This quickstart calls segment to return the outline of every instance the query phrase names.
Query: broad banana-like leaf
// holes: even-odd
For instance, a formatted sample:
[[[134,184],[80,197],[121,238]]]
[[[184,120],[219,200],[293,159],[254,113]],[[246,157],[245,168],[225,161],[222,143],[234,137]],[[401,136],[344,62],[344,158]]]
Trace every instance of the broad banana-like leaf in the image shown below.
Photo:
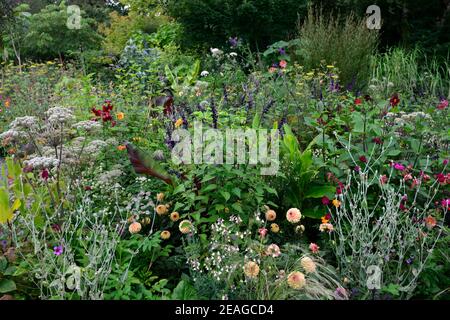
[[[174,185],[172,179],[157,165],[155,161],[153,161],[151,157],[141,150],[133,146],[129,143],[126,144],[129,159],[136,173],[141,174],[145,174],[159,179],[170,185]]]

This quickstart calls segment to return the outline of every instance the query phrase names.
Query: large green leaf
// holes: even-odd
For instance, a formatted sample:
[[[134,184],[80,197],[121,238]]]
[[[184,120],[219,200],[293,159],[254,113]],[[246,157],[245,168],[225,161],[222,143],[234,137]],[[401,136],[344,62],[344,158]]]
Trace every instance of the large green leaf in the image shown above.
[[[13,291],[16,290],[16,285],[14,281],[9,279],[3,279],[1,280],[0,281],[0,293],[5,294]]]
[[[173,300],[196,300],[198,297],[197,293],[193,286],[186,281],[185,280],[181,280],[176,287],[173,292],[172,297]]]
[[[334,195],[336,191],[336,187],[330,186],[324,186],[315,185],[311,186],[308,186],[308,188],[305,192],[304,194],[304,198],[321,198],[325,196],[332,198]]]
[[[317,208],[303,208],[301,211],[302,215],[305,217],[313,218],[315,219],[319,219],[326,214],[325,210],[321,210]]]

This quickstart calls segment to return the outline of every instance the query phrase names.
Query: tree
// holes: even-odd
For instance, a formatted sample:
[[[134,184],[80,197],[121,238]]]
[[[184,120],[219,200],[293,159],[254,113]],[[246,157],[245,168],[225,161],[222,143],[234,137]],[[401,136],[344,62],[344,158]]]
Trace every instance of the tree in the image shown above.
[[[10,50],[13,52],[19,66],[19,70],[22,71],[22,50],[25,45],[25,36],[27,32],[30,13],[28,12],[29,8],[28,4],[23,4],[13,9],[12,6],[14,2],[10,1],[9,6],[2,7],[4,16],[3,21],[1,37],[3,50],[3,59],[8,60],[9,56],[8,51]]]
[[[273,42],[288,37],[294,31],[298,16],[305,16],[307,8],[307,0],[168,0],[167,9],[170,15],[176,18],[185,28],[186,46],[220,46],[224,44],[227,38],[237,36],[246,40],[255,48],[263,48]]]
[[[69,14],[65,0],[58,5],[51,4],[47,6],[39,12],[34,14],[29,17],[29,21],[28,32],[25,38],[26,46],[26,53],[28,57],[47,59],[58,57],[62,62],[65,57],[88,50],[98,48],[101,41],[101,37],[95,30],[95,22],[93,19],[86,17],[84,11],[80,12],[81,19],[79,27],[69,27],[68,24],[74,13]]]

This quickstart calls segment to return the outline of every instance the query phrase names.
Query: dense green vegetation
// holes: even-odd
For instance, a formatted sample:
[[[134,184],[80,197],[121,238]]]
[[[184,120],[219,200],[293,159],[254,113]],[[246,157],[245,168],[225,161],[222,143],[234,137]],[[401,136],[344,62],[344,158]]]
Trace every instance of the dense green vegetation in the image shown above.
[[[0,2],[0,144],[0,299],[281,299],[365,300],[370,299],[450,299],[449,223],[450,191],[449,154],[449,4],[445,1],[376,1],[381,10],[382,29],[368,29],[366,10],[372,1],[213,0],[29,1],[8,0]],[[236,147],[229,145],[228,133],[242,138]]]

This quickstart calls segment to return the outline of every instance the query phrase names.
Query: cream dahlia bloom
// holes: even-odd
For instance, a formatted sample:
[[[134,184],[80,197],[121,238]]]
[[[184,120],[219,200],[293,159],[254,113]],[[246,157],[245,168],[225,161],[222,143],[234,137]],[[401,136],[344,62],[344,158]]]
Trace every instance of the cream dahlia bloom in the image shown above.
[[[287,282],[290,287],[294,289],[300,289],[304,287],[306,283],[305,275],[302,273],[297,271],[293,271],[295,272],[292,272],[288,275]]]
[[[312,273],[316,271],[316,265],[314,261],[309,257],[303,257],[300,262],[301,266],[303,267],[307,274],[308,273]]]
[[[288,210],[286,216],[287,220],[292,223],[298,223],[300,220],[302,216],[300,210],[296,208],[292,208]]]

